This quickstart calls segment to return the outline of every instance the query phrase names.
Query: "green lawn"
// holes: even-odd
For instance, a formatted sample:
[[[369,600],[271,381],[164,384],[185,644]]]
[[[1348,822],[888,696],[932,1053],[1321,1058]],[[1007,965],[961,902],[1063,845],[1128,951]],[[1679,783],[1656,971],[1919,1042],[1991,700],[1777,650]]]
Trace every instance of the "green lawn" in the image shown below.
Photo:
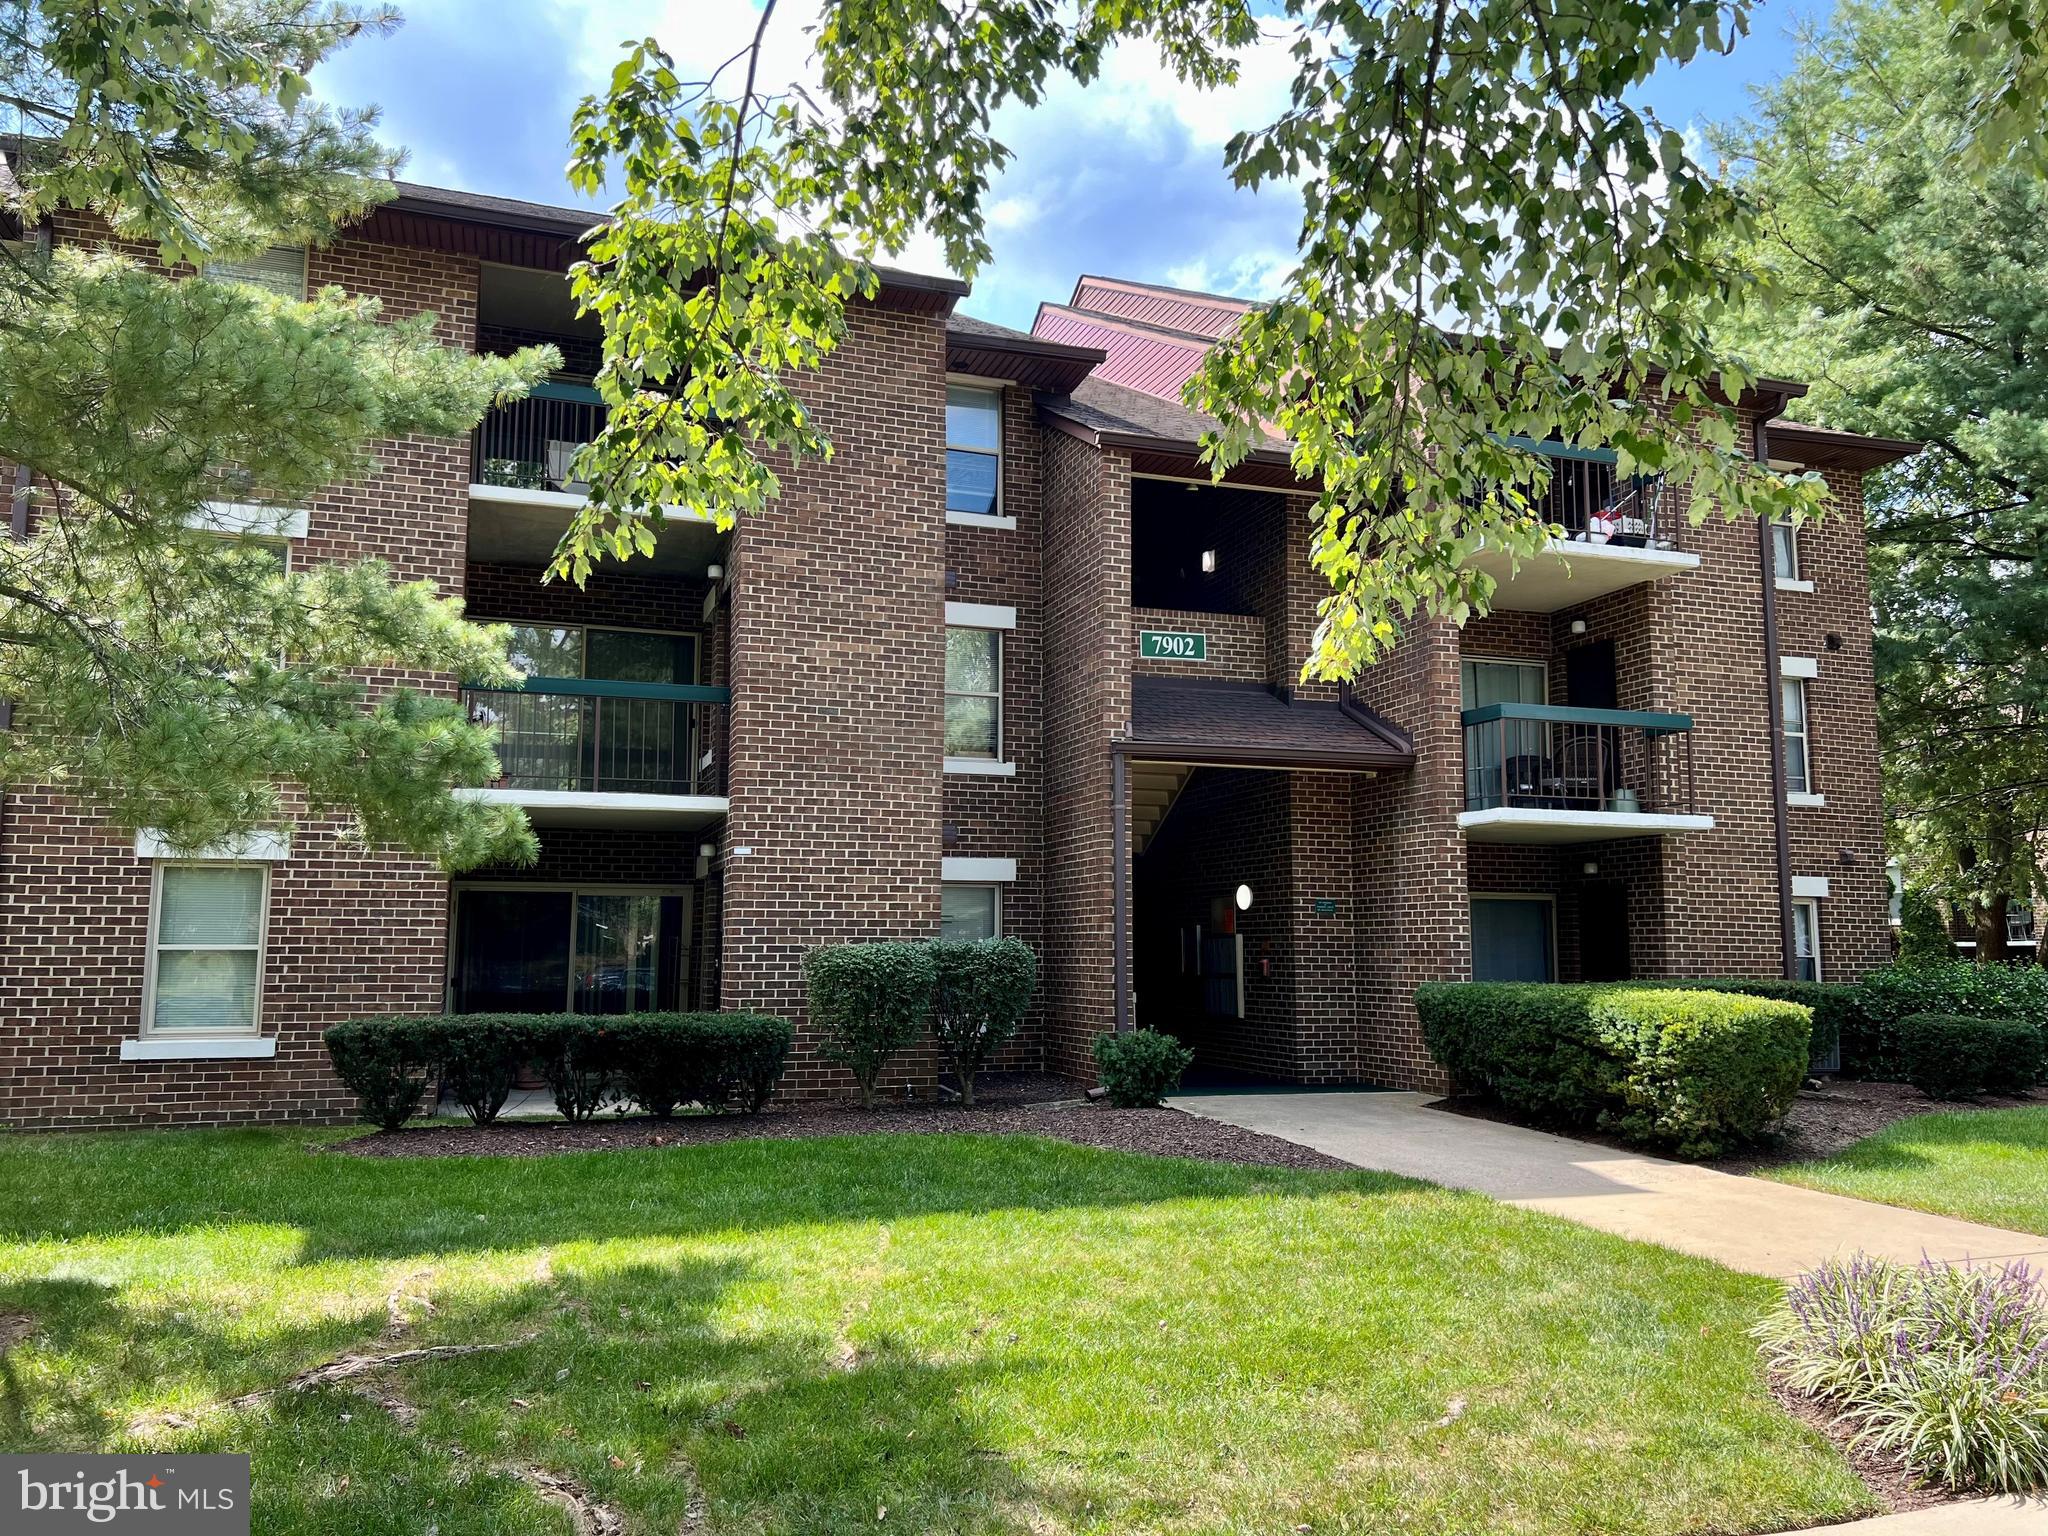
[[[1902,1120],[1824,1160],[1775,1168],[1768,1176],[1846,1195],[1945,1214],[2015,1230],[2048,1235],[2048,1106],[2016,1109],[1933,1113]]]
[[[0,1447],[253,1451],[257,1531],[516,1536],[571,1528],[516,1472],[534,1466],[579,1481],[641,1533],[824,1532],[1734,1532],[1802,1525],[1873,1507],[1840,1456],[1771,1403],[1744,1330],[1773,1297],[1771,1283],[1454,1192],[1367,1174],[1303,1174],[1153,1159],[1022,1138],[920,1136],[606,1152],[532,1160],[374,1160],[316,1155],[317,1135],[246,1131],[0,1139],[0,1314],[25,1314],[33,1329],[0,1360]],[[513,1348],[384,1369],[380,1405],[343,1384],[222,1406],[344,1352],[509,1339]]]

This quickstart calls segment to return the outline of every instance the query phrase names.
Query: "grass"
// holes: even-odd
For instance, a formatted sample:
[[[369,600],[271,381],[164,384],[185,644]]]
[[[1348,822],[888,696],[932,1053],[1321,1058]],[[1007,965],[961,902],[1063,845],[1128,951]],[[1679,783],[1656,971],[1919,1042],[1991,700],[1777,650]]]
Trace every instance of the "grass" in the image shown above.
[[[1923,1114],[1895,1123],[1825,1159],[1772,1169],[1767,1176],[1840,1194],[1938,1213],[2009,1229],[2048,1235],[2048,1107]]]
[[[256,1530],[487,1536],[572,1529],[515,1469],[545,1467],[619,1509],[633,1532],[1414,1532],[1645,1533],[1779,1529],[1868,1511],[1873,1501],[1839,1456],[1768,1398],[1746,1329],[1776,1294],[1772,1283],[1463,1194],[1372,1174],[1308,1174],[1146,1158],[1024,1138],[912,1136],[603,1152],[538,1159],[373,1160],[318,1155],[321,1133],[226,1131],[0,1139],[0,1314],[26,1314],[34,1330],[0,1359],[0,1444],[11,1450],[246,1450],[253,1454]],[[391,1368],[373,1378],[415,1416],[337,1385],[222,1406],[344,1352],[523,1338],[504,1350]]]

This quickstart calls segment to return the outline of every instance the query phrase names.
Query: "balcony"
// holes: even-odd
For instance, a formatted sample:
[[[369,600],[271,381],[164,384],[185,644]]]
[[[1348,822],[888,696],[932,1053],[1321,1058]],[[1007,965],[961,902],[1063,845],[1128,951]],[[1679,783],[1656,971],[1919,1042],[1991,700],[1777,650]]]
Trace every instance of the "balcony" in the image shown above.
[[[724,816],[729,808],[723,784],[724,721],[731,690],[721,687],[617,681],[604,679],[529,677],[520,688],[465,687],[462,697],[471,720],[493,731],[501,772],[494,785],[463,792],[479,800],[520,805],[536,825],[701,827]]]
[[[1471,841],[1535,844],[1561,844],[1712,829],[1713,818],[1698,811],[1690,716],[1677,714],[1503,703],[1463,711],[1465,806],[1458,823]]]
[[[1551,479],[1541,502],[1531,509],[1563,531],[1516,570],[1505,552],[1481,550],[1470,562],[1500,583],[1493,606],[1507,610],[1549,613],[1586,602],[1638,584],[1662,579],[1697,568],[1699,557],[1676,548],[1681,517],[1673,495],[1661,476],[1620,476],[1613,451],[1510,436],[1507,444],[1553,459]]]
[[[588,487],[574,478],[571,466],[577,452],[600,433],[608,411],[597,391],[590,385],[549,380],[536,384],[526,398],[491,409],[471,435],[471,480],[472,486],[580,497]]]

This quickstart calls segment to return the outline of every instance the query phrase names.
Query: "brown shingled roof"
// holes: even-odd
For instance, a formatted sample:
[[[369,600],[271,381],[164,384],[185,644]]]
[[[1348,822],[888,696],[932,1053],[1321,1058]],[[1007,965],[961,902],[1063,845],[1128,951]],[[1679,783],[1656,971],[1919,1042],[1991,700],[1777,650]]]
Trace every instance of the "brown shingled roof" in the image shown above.
[[[1134,759],[1183,763],[1360,771],[1407,768],[1415,762],[1412,745],[1401,732],[1348,701],[1338,703],[1291,700],[1259,683],[1139,676],[1132,678],[1132,736],[1116,749]]]

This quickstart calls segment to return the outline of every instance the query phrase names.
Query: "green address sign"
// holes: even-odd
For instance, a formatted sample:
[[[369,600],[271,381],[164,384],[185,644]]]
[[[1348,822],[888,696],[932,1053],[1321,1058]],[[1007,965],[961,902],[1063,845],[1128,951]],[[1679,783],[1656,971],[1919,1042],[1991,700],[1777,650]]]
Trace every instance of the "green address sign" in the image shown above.
[[[1206,635],[1202,633],[1141,630],[1139,634],[1141,658],[1151,660],[1174,660],[1202,662],[1207,660]]]

